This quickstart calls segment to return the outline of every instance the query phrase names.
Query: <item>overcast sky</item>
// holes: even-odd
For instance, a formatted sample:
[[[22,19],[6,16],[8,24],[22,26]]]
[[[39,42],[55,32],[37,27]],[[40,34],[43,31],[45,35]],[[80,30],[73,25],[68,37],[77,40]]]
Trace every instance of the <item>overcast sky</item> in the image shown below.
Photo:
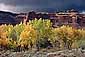
[[[0,10],[6,11],[17,12],[23,12],[32,11],[30,10],[39,11],[37,10],[42,11],[53,11],[60,10],[71,9],[73,9],[71,8],[76,9],[80,11],[85,11],[85,0],[0,0]]]

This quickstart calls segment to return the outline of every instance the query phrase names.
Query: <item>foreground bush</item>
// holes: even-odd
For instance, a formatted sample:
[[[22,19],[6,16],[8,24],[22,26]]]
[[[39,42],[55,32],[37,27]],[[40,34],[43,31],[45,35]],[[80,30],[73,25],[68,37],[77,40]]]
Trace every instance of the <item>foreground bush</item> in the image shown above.
[[[32,24],[32,25],[35,29],[36,31],[37,29],[37,39],[36,44],[37,46],[35,47],[39,48],[43,47],[44,48],[48,47],[52,47],[52,45],[51,40],[52,40],[54,36],[53,35],[53,30],[52,32],[53,27],[52,29],[52,24],[50,20],[44,20],[40,19],[38,20],[36,19],[28,22],[31,24]]]
[[[31,26],[33,25],[29,25],[29,22],[26,26],[25,24],[24,30],[21,32],[20,36],[19,43],[23,48],[24,46],[29,47],[30,45],[31,49],[36,43],[37,38],[37,34],[36,30]]]
[[[62,26],[58,28],[56,28],[54,29],[55,35],[56,33],[56,39],[54,39],[60,42],[62,47],[65,48],[66,46],[66,49],[71,49],[72,48],[72,44],[79,41],[79,40],[84,39],[85,41],[85,30],[81,29],[75,29],[71,27],[67,26]]]
[[[78,43],[78,45],[82,44],[80,43],[81,41],[79,40],[85,40],[85,30],[81,29],[75,29],[69,26],[62,26],[57,28],[53,28],[52,25],[51,21],[50,20],[46,20],[40,19],[39,20],[35,19],[36,20],[32,20],[25,24],[26,23],[21,23],[14,26],[12,25],[1,25],[0,28],[0,46],[3,47],[11,49],[15,49],[19,48],[18,49],[22,48],[26,49],[31,48],[38,48],[36,49],[45,48],[51,48],[55,47],[57,48],[61,48],[65,49],[63,48],[69,49],[73,48],[73,45],[76,47],[74,44],[74,43]]]

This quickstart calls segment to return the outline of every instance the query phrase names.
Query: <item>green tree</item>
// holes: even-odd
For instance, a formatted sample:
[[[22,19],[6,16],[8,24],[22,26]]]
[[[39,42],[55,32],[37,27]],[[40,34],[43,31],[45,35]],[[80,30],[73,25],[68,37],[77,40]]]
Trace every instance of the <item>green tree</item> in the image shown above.
[[[52,29],[52,24],[50,20],[38,19],[40,20],[34,19],[36,20],[29,21],[29,24],[33,24],[32,25],[37,31],[37,43],[36,44],[38,48],[42,47],[46,47],[52,45],[51,44],[51,39],[53,39],[53,35],[51,34],[53,34]],[[49,42],[49,43],[48,44],[48,42]],[[51,45],[49,45],[49,44],[50,44]]]

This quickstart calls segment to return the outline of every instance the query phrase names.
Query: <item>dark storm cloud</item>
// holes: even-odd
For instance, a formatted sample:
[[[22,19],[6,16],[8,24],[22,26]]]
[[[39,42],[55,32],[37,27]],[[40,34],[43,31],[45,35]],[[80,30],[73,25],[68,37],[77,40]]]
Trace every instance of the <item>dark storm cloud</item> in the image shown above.
[[[14,11],[24,11],[24,12],[29,10],[33,10],[31,9],[36,10],[37,10],[37,9],[42,11],[47,11],[51,10],[49,11],[53,10],[57,10],[55,9],[62,10],[69,9],[73,8],[81,11],[85,10],[85,0],[0,0],[0,3],[2,3],[6,5],[10,5],[16,8],[15,9]],[[46,10],[44,10],[44,9],[45,9]]]

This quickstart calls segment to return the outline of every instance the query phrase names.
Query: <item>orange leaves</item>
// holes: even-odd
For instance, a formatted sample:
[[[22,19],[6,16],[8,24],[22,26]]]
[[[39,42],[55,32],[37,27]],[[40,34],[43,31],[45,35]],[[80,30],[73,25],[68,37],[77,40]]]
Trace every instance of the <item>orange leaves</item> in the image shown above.
[[[4,46],[7,45],[7,40],[8,42],[7,36],[7,32],[5,30],[5,26],[1,25],[3,26],[0,26],[0,44]]]

